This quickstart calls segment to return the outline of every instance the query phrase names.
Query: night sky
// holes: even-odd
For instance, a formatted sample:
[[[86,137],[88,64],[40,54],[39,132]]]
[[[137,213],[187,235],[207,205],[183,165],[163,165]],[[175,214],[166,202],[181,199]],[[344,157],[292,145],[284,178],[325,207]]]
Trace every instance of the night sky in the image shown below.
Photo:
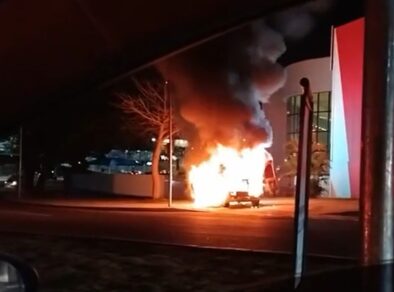
[[[294,62],[310,58],[328,56],[330,53],[331,31],[331,27],[343,24],[363,16],[363,0],[359,1],[356,0],[342,1],[337,0],[332,2],[331,8],[326,11],[312,15],[314,23],[310,32],[302,38],[295,40],[285,38],[287,49],[286,53],[279,59],[279,63],[285,66]],[[193,72],[193,68],[198,68],[203,72],[203,76],[209,73],[218,70],[211,67],[218,66],[222,66],[227,62],[222,58],[226,59],[226,50],[242,49],[233,42],[237,36],[237,32],[234,32],[235,38],[225,36],[209,42],[185,52],[181,58],[189,64]],[[244,37],[245,32],[241,30],[238,34],[240,40]],[[266,22],[270,25],[270,17],[266,17]],[[202,86],[201,82],[197,82],[203,87],[206,92],[208,86]],[[199,74],[193,74],[194,78]],[[225,91],[225,87],[221,90]],[[202,78],[201,81],[206,79]],[[275,29],[274,23],[273,28]]]
[[[315,18],[316,23],[312,31],[303,39],[296,41],[287,41],[287,51],[279,61],[284,65],[310,58],[328,56],[330,53],[331,31],[331,26],[336,26],[353,20],[363,16],[364,14],[364,0],[336,0],[331,10]]]
[[[119,91],[113,87],[109,89],[93,91],[88,94],[64,97],[67,92],[60,92],[58,96],[53,95],[46,99],[31,106],[25,105],[26,110],[34,112],[33,116],[24,116],[29,124],[34,124],[36,129],[47,128],[44,132],[37,136],[55,136],[55,142],[65,147],[64,139],[69,141],[68,145],[75,145],[74,141],[83,138],[84,150],[93,146],[95,140],[98,144],[104,143],[106,148],[111,146],[107,136],[114,136],[113,130],[121,128],[122,120],[116,116],[116,111],[113,106],[114,98],[114,91]],[[331,25],[338,25],[357,18],[363,15],[363,1],[351,0],[344,1],[337,0],[331,10],[318,16],[311,32],[305,37],[296,41],[287,40],[287,51],[279,61],[284,65],[297,61],[313,57],[328,56],[330,49],[330,35]],[[93,82],[94,78],[107,70],[113,70],[104,63],[96,63],[97,71],[85,84],[87,89]],[[128,133],[130,139],[114,139],[114,144],[123,145],[129,140],[131,144],[138,139]],[[78,88],[73,83],[67,87],[70,93],[80,91],[84,88]],[[35,88],[44,85],[31,81]],[[12,70],[15,70],[17,64],[13,64]],[[34,77],[34,71],[28,72]],[[26,78],[21,71],[20,76]],[[65,81],[71,80],[71,75]],[[14,94],[20,88],[15,88]],[[49,35],[42,35],[43,39]],[[4,82],[4,74],[3,79],[3,85],[7,86]],[[100,40],[95,39],[98,43]]]

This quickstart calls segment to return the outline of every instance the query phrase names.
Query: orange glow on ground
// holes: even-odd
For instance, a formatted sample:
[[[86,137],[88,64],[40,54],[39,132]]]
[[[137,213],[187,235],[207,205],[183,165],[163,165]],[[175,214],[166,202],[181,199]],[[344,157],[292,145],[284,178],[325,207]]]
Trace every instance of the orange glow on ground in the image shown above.
[[[223,146],[219,144],[216,148],[212,149],[210,154],[210,158],[197,165],[193,165],[188,174],[188,178],[191,185],[194,202],[195,207],[215,207],[223,205],[227,199],[230,192],[243,191],[249,192],[249,195],[257,197],[263,193],[263,178],[266,161],[272,157],[265,149],[264,145],[260,144],[252,148],[245,148],[239,151],[230,147]]]

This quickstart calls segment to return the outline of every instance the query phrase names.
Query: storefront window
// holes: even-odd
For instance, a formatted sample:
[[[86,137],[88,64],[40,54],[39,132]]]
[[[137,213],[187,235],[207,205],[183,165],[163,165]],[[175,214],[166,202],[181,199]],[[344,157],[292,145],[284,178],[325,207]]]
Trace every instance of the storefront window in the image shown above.
[[[331,92],[325,92],[313,93],[313,100],[314,104],[313,109],[313,133],[312,137],[314,142],[321,143],[326,145],[328,152],[330,147],[330,130],[331,108]],[[299,113],[301,95],[297,95],[289,98],[287,102],[287,134],[288,140],[297,140],[299,133]]]

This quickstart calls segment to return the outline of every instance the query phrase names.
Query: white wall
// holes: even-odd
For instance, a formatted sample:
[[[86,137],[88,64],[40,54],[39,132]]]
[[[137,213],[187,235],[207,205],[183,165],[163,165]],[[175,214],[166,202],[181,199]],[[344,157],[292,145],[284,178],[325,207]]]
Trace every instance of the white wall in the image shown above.
[[[280,165],[283,161],[285,157],[285,152],[284,147],[287,141],[287,124],[286,115],[287,111],[286,104],[287,99],[292,96],[301,94],[302,92],[299,82],[301,78],[305,77],[310,80],[312,92],[331,91],[332,76],[331,73],[331,61],[330,57],[325,57],[298,62],[290,65],[286,68],[287,74],[287,79],[284,86],[270,98],[270,102],[264,105],[264,111],[271,124],[273,131],[273,144],[269,150],[273,156],[274,162],[276,166]]]
[[[331,69],[331,57],[325,57],[321,58],[307,60],[295,63],[290,65],[286,68],[287,74],[287,80],[283,88],[277,93],[283,98],[287,98],[291,96],[296,95],[301,93],[301,88],[299,84],[300,79],[304,77],[308,78],[310,81],[312,92],[331,91],[332,78]]]
[[[82,190],[100,193],[142,197],[152,197],[152,186],[151,175],[141,175],[119,174],[89,173],[84,174],[76,174],[71,176],[71,188],[75,190]],[[178,199],[182,198],[183,199],[188,197],[187,188],[185,182],[180,180],[174,180],[172,185],[173,193],[173,198]],[[167,197],[168,193],[168,176],[160,176],[161,190],[161,197]]]
[[[122,195],[130,195],[142,197],[152,197],[152,184],[150,175],[141,175],[119,174],[111,174],[89,173],[87,174],[77,174],[72,176],[71,183],[72,188],[80,190],[93,191],[104,193]],[[165,176],[160,176],[161,181],[163,196],[165,191]]]
[[[342,86],[342,82],[336,34],[335,33],[334,46],[333,54],[334,52],[333,73],[332,71],[333,81],[331,105],[332,110],[331,117],[332,120],[331,125],[331,149],[330,158],[331,162],[330,167],[330,196],[336,197],[349,198],[351,197],[351,192],[349,170],[349,155],[346,128],[344,105]]]

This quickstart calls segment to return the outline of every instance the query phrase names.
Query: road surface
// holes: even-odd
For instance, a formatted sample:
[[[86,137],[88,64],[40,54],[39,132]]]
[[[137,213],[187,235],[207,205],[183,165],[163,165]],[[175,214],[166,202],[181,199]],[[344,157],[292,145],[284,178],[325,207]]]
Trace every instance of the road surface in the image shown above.
[[[9,231],[50,234],[58,235],[124,239],[129,240],[212,247],[291,252],[293,239],[293,219],[289,216],[279,213],[264,212],[260,210],[242,209],[209,211],[155,210],[142,210],[138,211],[124,210],[93,210],[85,208],[71,208],[36,206],[5,202],[0,202],[0,231]],[[344,216],[343,219],[314,216],[310,221],[309,228],[309,253],[343,257],[350,257],[357,258],[359,251],[358,222]]]

